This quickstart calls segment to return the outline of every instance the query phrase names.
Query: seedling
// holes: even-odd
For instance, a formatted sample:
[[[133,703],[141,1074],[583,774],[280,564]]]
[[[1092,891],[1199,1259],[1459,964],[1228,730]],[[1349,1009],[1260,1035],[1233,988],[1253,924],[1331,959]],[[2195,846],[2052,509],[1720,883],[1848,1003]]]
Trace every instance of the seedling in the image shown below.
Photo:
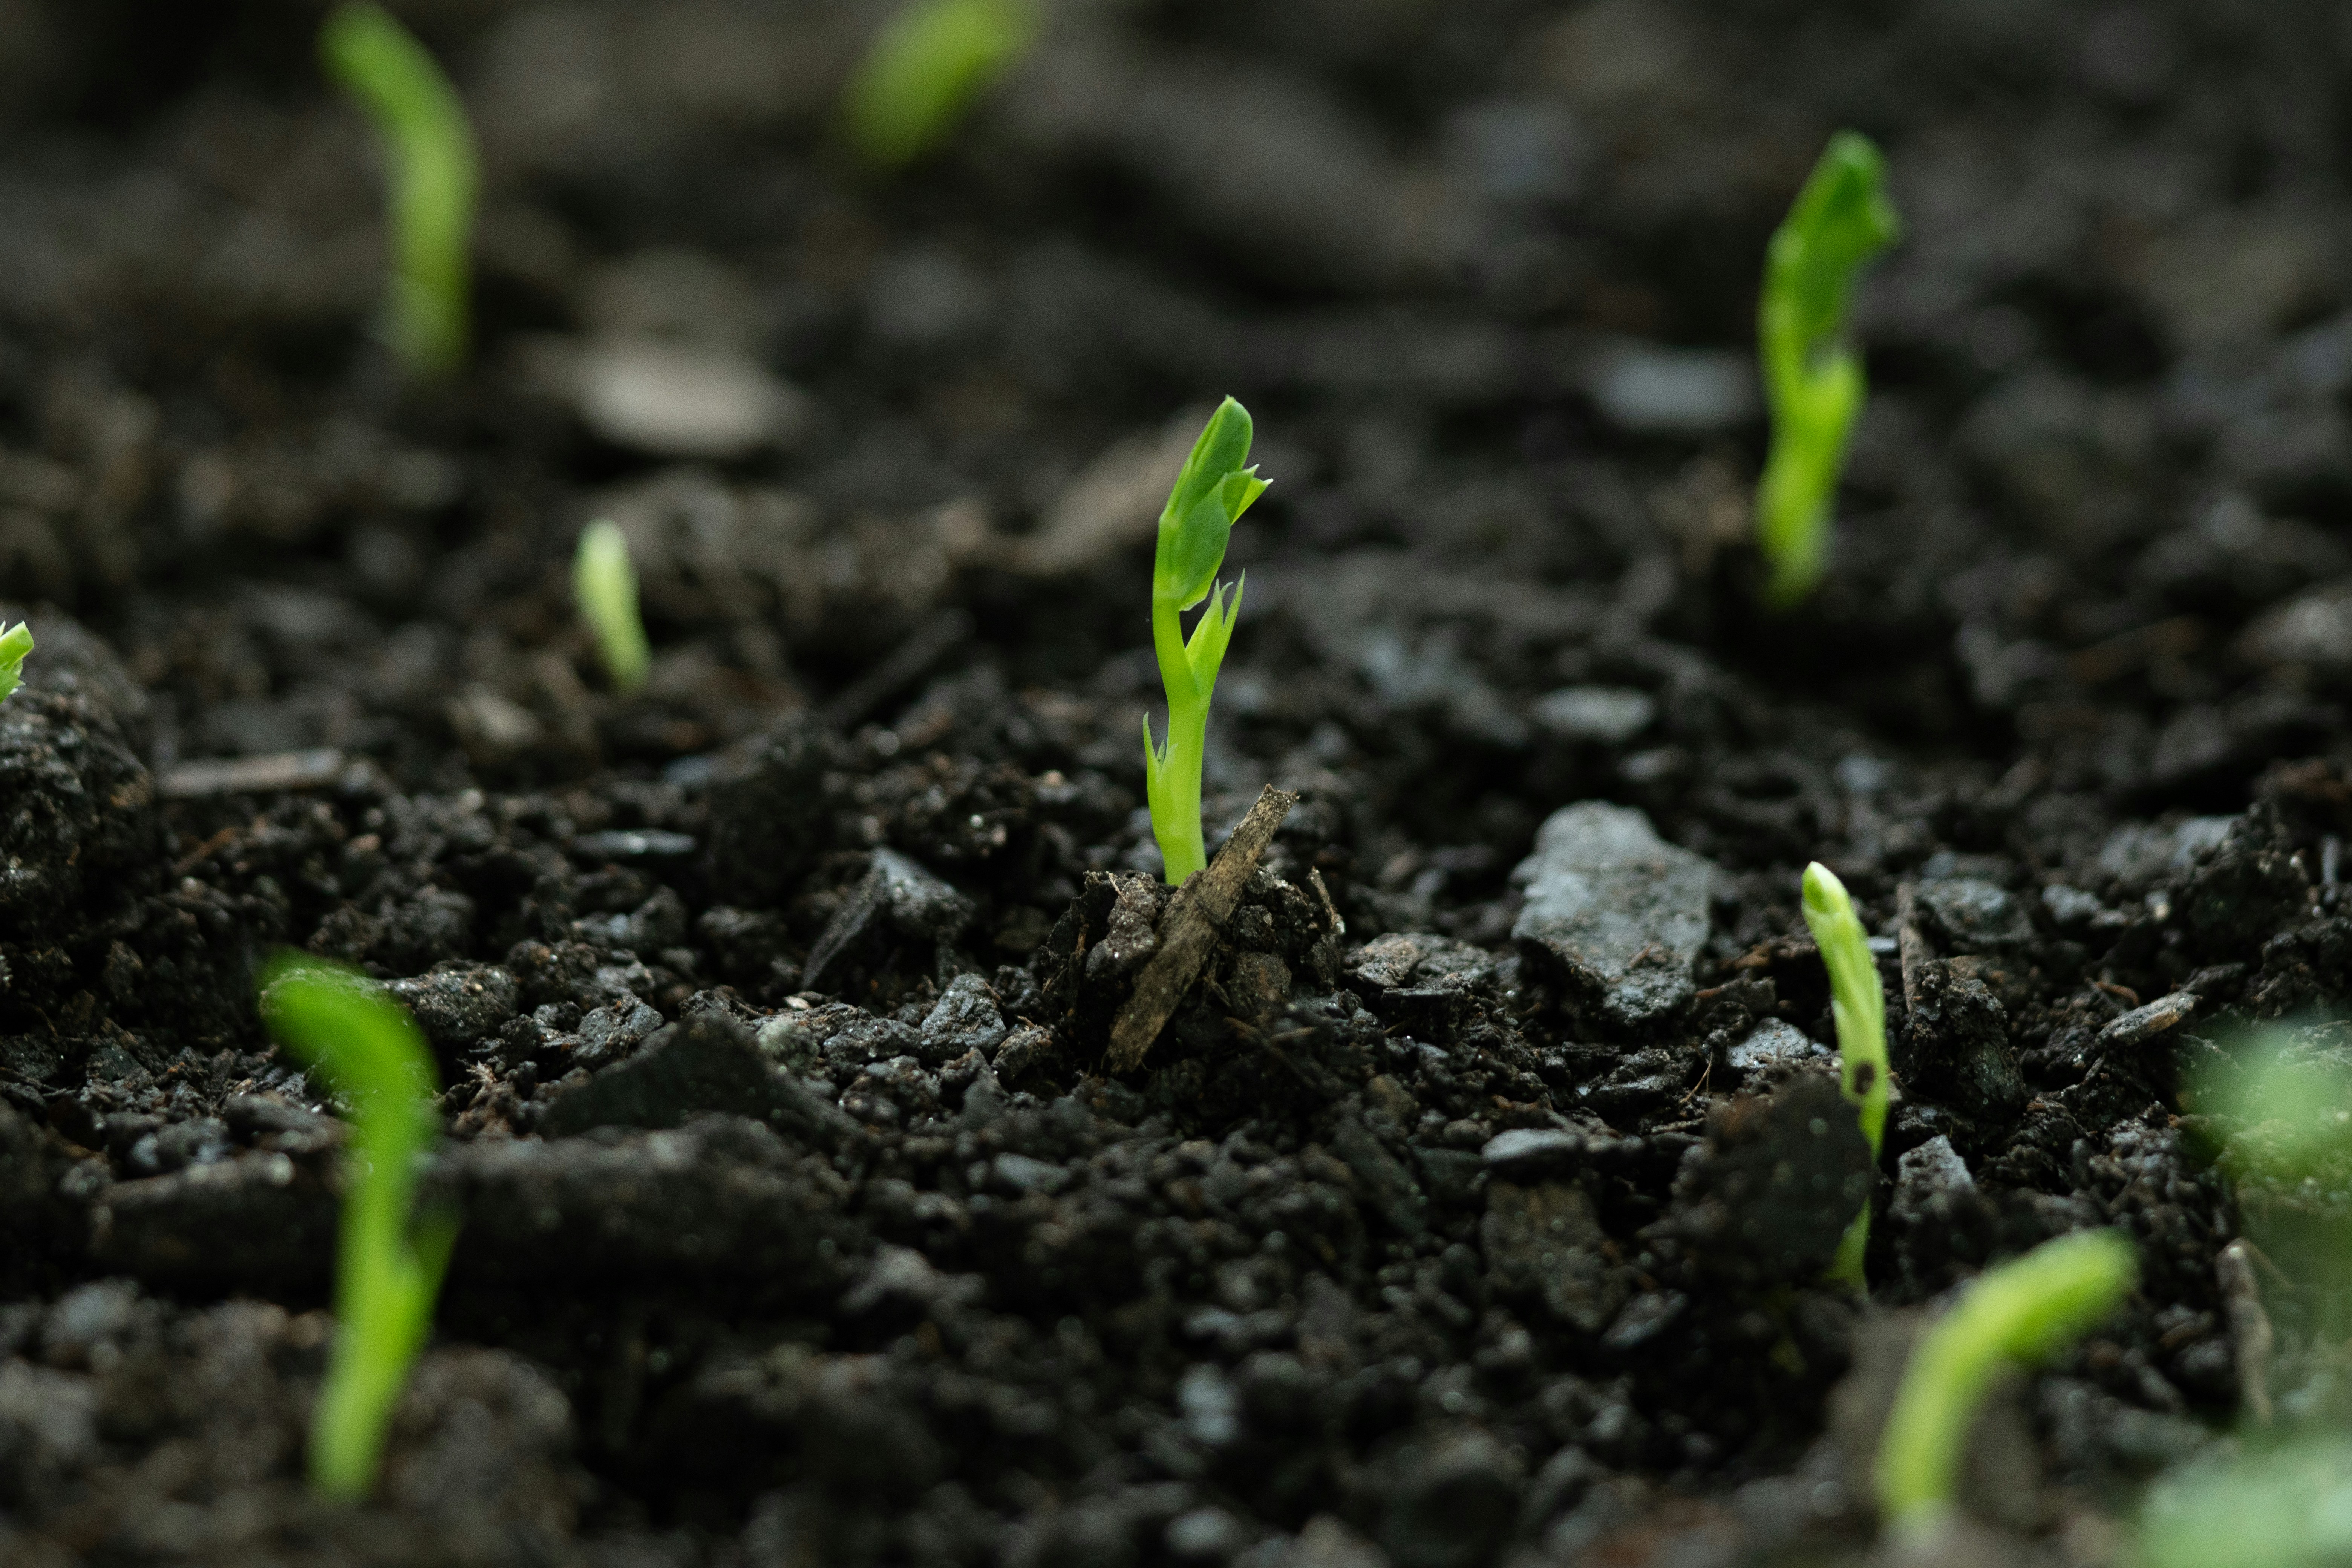
[[[1201,814],[1201,787],[1207,719],[1214,684],[1233,632],[1245,577],[1228,587],[1215,580],[1225,553],[1232,526],[1270,485],[1244,464],[1255,432],[1250,415],[1229,395],[1211,417],[1181,470],[1159,523],[1151,605],[1153,641],[1170,709],[1164,741],[1155,746],[1148,713],[1143,718],[1150,814],[1170,885],[1177,885],[1206,864]],[[1181,634],[1180,613],[1209,601],[1188,640]]]
[[[2199,1463],[2164,1478],[2152,1488],[2142,1512],[2137,1551],[2127,1559],[2141,1568],[2211,1568],[2217,1564],[2241,1563],[2266,1568],[2325,1568],[2352,1560],[2352,1442],[2335,1433],[2314,1433],[2281,1447],[2242,1454],[2226,1461]]]
[[[1875,1468],[1881,1516],[1890,1529],[1906,1535],[1931,1534],[1951,1513],[1969,1428],[1995,1375],[2009,1363],[2037,1363],[2063,1349],[2109,1314],[2137,1280],[2137,1258],[2129,1240],[2116,1231],[2079,1232],[2048,1242],[1983,1274],[1924,1335],[1911,1355],[1881,1441]]]
[[[0,632],[0,701],[4,701],[17,689],[22,679],[22,668],[26,658],[34,647],[34,640],[27,625],[19,623]]]
[[[346,1193],[339,1250],[336,1333],[328,1374],[313,1415],[309,1451],[312,1485],[323,1494],[341,1500],[362,1500],[373,1487],[392,1413],[429,1328],[434,1303],[457,1228],[456,1216],[442,1212],[412,1216],[415,1159],[436,1131],[432,1101],[438,1086],[430,1054],[410,1015],[363,977],[306,956],[288,954],[271,963],[263,975],[262,1010],[274,1036],[289,1052],[320,1068],[353,1106],[354,1131],[343,1170]]]
[[[908,0],[877,37],[847,87],[843,108],[845,129],[854,149],[871,165],[887,171],[905,167],[944,140],[975,100],[1021,59],[1035,37],[1040,19],[1039,0]]]
[[[590,523],[580,535],[574,567],[575,596],[580,613],[594,636],[601,657],[616,689],[625,693],[640,688],[646,679],[651,656],[639,612],[637,586],[625,532],[614,521],[600,520]]]
[[[478,180],[475,144],[461,100],[430,54],[404,26],[373,3],[345,4],[330,16],[320,37],[324,66],[373,121],[390,165],[387,214],[394,251],[385,330],[390,347],[413,374],[427,379],[453,372],[466,357],[468,338],[469,247]]]
[[[1853,285],[1863,266],[1900,235],[1900,219],[1885,193],[1884,158],[1868,139],[1849,130],[1833,135],[1768,249],[1759,315],[1759,346],[1773,437],[1757,498],[1757,538],[1770,570],[1764,595],[1773,605],[1791,605],[1811,592],[1822,574],[1834,497],[1853,423],[1865,397],[1863,367],[1848,339],[1848,312]]]
[[[1806,868],[1801,882],[1803,912],[1830,976],[1833,1020],[1840,1051],[1842,1091],[1857,1109],[1861,1126],[1875,1169],[1888,1109],[1888,1058],[1885,1041],[1884,993],[1865,934],[1842,882],[1824,866],[1816,861]],[[1867,1244],[1870,1210],[1868,1200],[1843,1236],[1829,1277],[1865,1289],[1863,1256]]]

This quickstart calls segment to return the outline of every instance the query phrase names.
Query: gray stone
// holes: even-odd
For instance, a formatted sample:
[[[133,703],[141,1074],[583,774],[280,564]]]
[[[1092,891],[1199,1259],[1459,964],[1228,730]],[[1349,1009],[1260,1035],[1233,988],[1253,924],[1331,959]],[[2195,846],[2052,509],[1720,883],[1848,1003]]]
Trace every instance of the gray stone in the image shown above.
[[[803,988],[815,990],[832,965],[856,944],[887,931],[907,938],[943,944],[953,941],[969,922],[975,910],[970,899],[910,858],[888,848],[876,848],[867,876],[858,884],[811,952],[803,976]]]
[[[967,973],[952,980],[920,1026],[919,1056],[927,1066],[940,1067],[972,1050],[985,1058],[992,1055],[1008,1032],[992,991],[979,975]]]
[[[1902,1053],[1896,1063],[1907,1084],[1974,1115],[2009,1116],[2021,1110],[2029,1096],[2009,1034],[2007,1011],[1982,981],[1962,972],[1948,960],[1933,960],[1921,966],[1915,978],[1916,999],[1898,1032]]]
[[[646,338],[601,342],[564,353],[542,353],[542,373],[570,396],[583,425],[612,444],[660,457],[729,459],[793,440],[808,426],[812,409],[804,395],[782,382],[747,355],[719,347]]]
[[[724,1112],[762,1121],[795,1136],[834,1146],[856,1135],[848,1118],[794,1079],[772,1068],[747,1030],[721,1016],[704,1012],[660,1032],[643,1051],[560,1093],[540,1118],[539,1130],[549,1138],[571,1137],[600,1127],[675,1128],[705,1112]]]
[[[520,1011],[520,991],[515,976],[503,967],[449,960],[425,975],[389,982],[386,989],[413,1013],[421,1029],[433,1044],[448,1051],[498,1034],[501,1026]]]
[[[1069,1179],[1069,1172],[1063,1166],[1017,1152],[1006,1152],[995,1155],[991,1167],[996,1179],[1009,1189],[1020,1193],[1042,1193],[1049,1194],[1059,1192]]]
[[[1424,931],[1382,935],[1370,942],[1346,963],[1352,988],[1370,1001],[1390,991],[1411,989],[1437,989],[1467,992],[1488,986],[1496,976],[1495,958],[1480,947],[1451,938]]]
[[[1709,900],[1716,871],[1708,860],[1658,838],[1645,816],[1637,810],[1589,800],[1555,811],[1539,830],[1534,852],[1512,874],[1528,890],[1513,936],[1531,968],[1566,984],[1619,1025],[1635,1025],[1661,1017],[1686,1003],[1693,992],[1691,967],[1709,931]]]
[[[1634,689],[1580,686],[1558,689],[1536,700],[1531,715],[1539,728],[1562,738],[1614,746],[1626,742],[1649,726],[1656,716],[1656,703],[1648,694]]]
[[[2168,995],[2121,1015],[2105,1025],[2097,1037],[2097,1045],[2103,1048],[2126,1047],[2139,1045],[2193,1016],[2201,1001],[2194,993],[2178,992]]]
[[[1488,1185],[1486,1212],[1480,1222],[1480,1244],[1497,1288],[1507,1293],[1534,1300],[1554,1318],[1586,1334],[1596,1334],[1614,1318],[1630,1291],[1622,1271],[1610,1266],[1603,1249],[1607,1240],[1590,1198],[1580,1186],[1552,1181],[1527,1186],[1496,1179]]]
[[[593,1070],[620,1060],[663,1026],[659,1013],[630,994],[588,1012],[581,1020],[570,1065]]]
[[[2035,935],[2026,910],[2007,889],[1994,883],[1970,878],[1925,881],[1918,889],[1918,905],[1933,921],[1950,948],[1963,953],[1989,952],[2030,945]]]
[[[1948,1136],[1940,1134],[1898,1157],[1897,1176],[1889,1207],[1890,1216],[1899,1224],[1950,1217],[1953,1198],[1975,1191],[1973,1179],[1964,1160],[1953,1147]]]
[[[1561,1128],[1522,1128],[1507,1130],[1488,1140],[1480,1151],[1479,1159],[1486,1167],[1507,1176],[1523,1176],[1529,1173],[1574,1163],[1585,1154],[1589,1143],[1582,1134]]]
[[[1755,416],[1759,396],[1753,359],[1743,353],[1713,350],[1675,348],[1629,339],[1593,358],[1585,376],[1585,389],[1604,416],[1622,429],[1645,433],[1694,434],[1733,427]]]
[[[902,1057],[919,1058],[922,1048],[921,1034],[913,1026],[890,1017],[878,1017],[862,1014],[841,1024],[825,1038],[822,1049],[827,1066],[837,1068],[854,1068]]]
[[[1828,1047],[1815,1041],[1794,1026],[1778,1018],[1766,1018],[1756,1026],[1744,1039],[1729,1049],[1727,1058],[1729,1066],[1743,1075],[1766,1074],[1833,1061],[1835,1053]]]
[[[2044,908],[2053,921],[2063,928],[2072,929],[2086,925],[2100,913],[2103,906],[2096,895],[2084,889],[2064,884],[2053,884],[2042,888],[2041,898]]]
[[[789,1006],[758,1024],[754,1038],[761,1052],[772,1061],[789,1071],[806,1075],[819,1070],[825,1063],[824,1047],[829,1039],[869,1015],[849,1004],[832,1004],[814,1007]]]

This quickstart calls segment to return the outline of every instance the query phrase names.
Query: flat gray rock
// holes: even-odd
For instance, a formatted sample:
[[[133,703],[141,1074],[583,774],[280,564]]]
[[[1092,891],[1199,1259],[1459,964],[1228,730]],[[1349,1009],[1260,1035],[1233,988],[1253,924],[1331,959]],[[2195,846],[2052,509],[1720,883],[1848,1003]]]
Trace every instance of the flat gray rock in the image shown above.
[[[1568,985],[1596,1004],[1606,1018],[1622,1025],[1637,1025],[1671,1013],[1693,994],[1692,965],[1709,931],[1709,900],[1715,868],[1706,858],[1659,839],[1643,812],[1601,802],[1580,802],[1554,812],[1539,831],[1534,851],[1512,874],[1528,894],[1512,934],[1529,967]]]

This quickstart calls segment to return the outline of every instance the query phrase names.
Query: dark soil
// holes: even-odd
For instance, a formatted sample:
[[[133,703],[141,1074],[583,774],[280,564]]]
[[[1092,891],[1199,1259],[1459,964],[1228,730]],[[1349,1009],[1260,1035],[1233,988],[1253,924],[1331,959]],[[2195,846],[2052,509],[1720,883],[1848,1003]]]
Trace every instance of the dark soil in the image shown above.
[[[476,368],[450,386],[406,389],[365,334],[381,284],[380,181],[363,127],[316,79],[312,5],[88,3],[0,9],[0,588],[31,609],[39,645],[0,747],[0,1560],[17,1563],[1390,1568],[1829,1561],[1870,1551],[1866,1453],[1915,1309],[1998,1257],[2084,1225],[2125,1226],[2145,1271],[2130,1308],[1994,1412],[1977,1506],[2014,1561],[2107,1562],[2138,1483],[2255,1412],[2334,1409],[2345,1193],[2256,1180],[2183,1085],[2231,1068],[2250,1025],[2283,1019],[2323,1070],[2352,1050],[2352,924],[2338,881],[2352,812],[2352,193],[2343,140],[2352,32],[2324,5],[1294,0],[1078,5],[942,159],[896,184],[859,178],[830,138],[830,98],[879,8],[799,0],[423,0],[404,8],[460,76],[488,156]],[[252,973],[278,943],[345,958],[395,984],[440,1055],[448,1137],[426,1178],[466,1224],[374,1506],[337,1510],[302,1487],[302,1430],[325,1358],[341,1123],[256,1021]],[[1300,794],[1202,978],[1138,1071],[1105,1071],[1110,1023],[1164,933],[1139,763],[1150,524],[1185,441],[1224,392],[1254,409],[1271,490],[1234,540],[1250,584],[1211,730],[1213,836],[1271,784]],[[1871,375],[1829,582],[1801,615],[1756,611],[1745,504],[1764,442],[1747,354],[1761,246],[1826,135],[1849,123],[1882,139],[1910,231],[1862,297]],[[1796,899],[1809,858],[1845,879],[1883,952],[1900,1099],[1876,1172],[1832,1093],[1826,984]],[[658,659],[643,696],[609,696],[567,602],[572,541],[599,514],[630,531]],[[1867,1310],[1820,1278],[1862,1195],[1876,1201]],[[2242,1232],[2263,1267],[2215,1267]]]

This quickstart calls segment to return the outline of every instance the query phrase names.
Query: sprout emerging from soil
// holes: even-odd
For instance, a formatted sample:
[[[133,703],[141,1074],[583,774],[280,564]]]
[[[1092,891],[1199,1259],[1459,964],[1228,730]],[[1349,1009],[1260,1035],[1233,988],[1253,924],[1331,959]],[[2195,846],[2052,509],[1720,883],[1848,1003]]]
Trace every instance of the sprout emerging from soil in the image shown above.
[[[364,977],[306,956],[288,954],[273,962],[263,974],[262,1013],[281,1046],[320,1069],[352,1105],[356,1121],[344,1171],[346,1193],[339,1250],[337,1308],[339,1322],[327,1378],[313,1416],[309,1452],[313,1486],[335,1500],[362,1500],[374,1485],[389,1421],[425,1336],[457,1227],[455,1216],[439,1213],[412,1216],[415,1161],[436,1130],[432,1100],[438,1087],[431,1056],[411,1016]]]
[[[1950,1516],[1969,1425],[1994,1377],[2010,1363],[2037,1363],[2066,1347],[2110,1313],[2137,1283],[2137,1265],[2131,1243],[2117,1231],[2079,1232],[2048,1242],[1983,1274],[1924,1334],[1911,1355],[1882,1438],[1875,1468],[1881,1516],[1890,1529],[1906,1535],[1931,1534]]]
[[[1155,746],[1148,713],[1143,719],[1150,814],[1170,885],[1178,885],[1205,864],[1200,799],[1206,724],[1214,683],[1232,635],[1245,577],[1228,587],[1216,582],[1233,525],[1270,485],[1245,463],[1254,435],[1253,420],[1244,406],[1229,395],[1214,412],[1181,470],[1159,524],[1151,605],[1153,641],[1170,709],[1165,739]],[[1179,615],[1207,598],[1207,605],[1188,640],[1181,634]]]
[[[23,664],[34,647],[34,639],[27,625],[19,623],[0,632],[0,701],[5,701],[21,684]]]
[[[394,249],[385,332],[390,347],[412,374],[427,379],[452,372],[465,360],[468,341],[469,247],[478,179],[474,139],[459,97],[432,57],[402,24],[373,4],[351,4],[332,12],[320,33],[324,66],[373,121],[390,165],[388,219]]]
[[[625,694],[644,685],[650,664],[649,646],[639,613],[637,585],[625,533],[617,524],[604,519],[591,522],[581,533],[574,565],[574,590],[579,611],[593,635],[603,661],[616,689]]]
[[[853,147],[870,165],[888,171],[905,167],[944,140],[974,100],[1016,63],[1034,38],[1040,19],[1038,0],[908,0],[877,36],[848,86],[844,103],[844,121]]]
[[[1854,132],[1833,135],[1769,248],[1759,315],[1760,358],[1772,421],[1772,443],[1757,497],[1757,536],[1770,572],[1765,591],[1768,602],[1785,607],[1811,594],[1823,572],[1833,499],[1851,428],[1864,404],[1864,372],[1846,336],[1852,285],[1863,266],[1900,234],[1900,220],[1885,191],[1885,160],[1873,143]]]
[[[1801,879],[1803,912],[1830,976],[1833,1018],[1840,1053],[1842,1090],[1855,1107],[1874,1165],[1879,1156],[1888,1108],[1888,1059],[1885,1030],[1885,996],[1867,938],[1841,881],[1823,864],[1810,863]],[[1865,1289],[1863,1265],[1871,1213],[1867,1200],[1843,1238],[1829,1277]]]

